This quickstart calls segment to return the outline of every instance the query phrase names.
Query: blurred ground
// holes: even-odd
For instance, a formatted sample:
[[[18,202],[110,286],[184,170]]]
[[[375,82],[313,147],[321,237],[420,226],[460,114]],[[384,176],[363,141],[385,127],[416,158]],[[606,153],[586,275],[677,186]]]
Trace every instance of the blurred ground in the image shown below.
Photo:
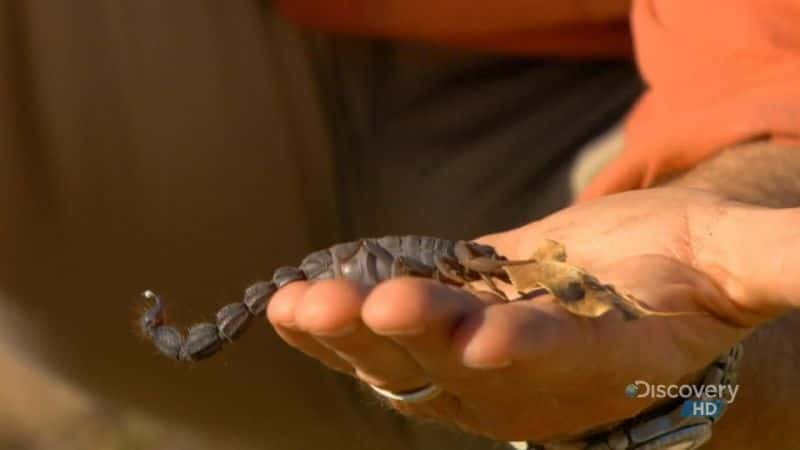
[[[134,410],[120,410],[93,397],[47,371],[31,355],[31,333],[25,333],[26,326],[20,315],[6,304],[0,303],[0,373],[3,381],[0,385],[0,449],[7,450],[207,450],[223,448],[233,450],[248,450],[244,444],[205,435],[195,430],[190,430]]]

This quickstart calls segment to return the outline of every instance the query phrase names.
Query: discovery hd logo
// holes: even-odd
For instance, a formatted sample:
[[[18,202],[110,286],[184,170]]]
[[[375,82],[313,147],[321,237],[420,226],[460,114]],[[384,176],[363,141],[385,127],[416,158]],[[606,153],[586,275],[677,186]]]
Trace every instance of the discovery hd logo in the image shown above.
[[[681,409],[681,415],[684,417],[703,416],[715,419],[721,415],[725,407],[735,401],[740,385],[669,385],[651,384],[645,381],[638,380],[626,386],[625,393],[628,398],[679,399],[685,399]]]

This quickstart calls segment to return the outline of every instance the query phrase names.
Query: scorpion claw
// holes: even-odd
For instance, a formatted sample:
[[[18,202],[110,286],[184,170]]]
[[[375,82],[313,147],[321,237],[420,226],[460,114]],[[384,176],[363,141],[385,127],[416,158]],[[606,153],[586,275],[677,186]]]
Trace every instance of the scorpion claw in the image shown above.
[[[456,260],[446,256],[437,256],[434,260],[438,275],[439,281],[451,284],[462,285],[466,284],[470,281],[464,277],[463,268]]]
[[[391,277],[394,278],[404,276],[432,277],[436,270],[428,266],[415,259],[398,256],[392,261],[391,272]]]
[[[493,248],[472,242],[462,241],[458,241],[454,246],[454,253],[457,261],[467,269],[482,274],[489,274],[493,276],[502,273],[502,267],[508,264],[506,260],[498,256],[495,252]]]

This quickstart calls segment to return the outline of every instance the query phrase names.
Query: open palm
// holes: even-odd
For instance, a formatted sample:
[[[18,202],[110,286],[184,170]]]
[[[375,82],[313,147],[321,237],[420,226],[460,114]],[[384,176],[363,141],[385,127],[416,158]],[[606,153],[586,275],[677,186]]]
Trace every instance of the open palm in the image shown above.
[[[445,392],[428,402],[415,404],[395,402],[394,406],[407,414],[444,420],[468,431],[503,440],[548,440],[568,437],[633,416],[653,405],[653,399],[629,399],[623,391],[634,379],[666,384],[696,381],[706,366],[772,313],[757,275],[749,285],[741,280],[742,263],[717,244],[737,236],[727,236],[730,220],[748,219],[749,209],[704,192],[681,189],[655,189],[617,195],[575,206],[521,228],[481,238],[510,259],[525,259],[548,238],[566,244],[569,261],[660,311],[698,311],[704,314],[675,317],[650,317],[626,323],[617,312],[595,319],[573,316],[545,295],[530,301],[505,303],[490,295],[478,296],[425,279],[394,279],[370,289],[342,280],[292,283],[278,292],[269,305],[269,319],[281,337],[293,346],[333,368],[349,373],[368,383],[394,391],[410,390],[434,382]]]

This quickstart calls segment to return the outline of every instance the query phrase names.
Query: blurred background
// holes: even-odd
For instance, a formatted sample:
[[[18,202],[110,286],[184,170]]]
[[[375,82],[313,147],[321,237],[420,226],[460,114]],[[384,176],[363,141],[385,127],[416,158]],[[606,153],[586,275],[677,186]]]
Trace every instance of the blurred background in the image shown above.
[[[577,154],[618,123],[642,88],[634,67],[626,58],[582,62],[545,60],[443,49],[427,45],[329,36],[295,28],[276,14],[270,3],[251,0],[210,1],[40,1],[0,3],[0,380],[0,449],[480,449],[498,445],[428,424],[415,424],[381,407],[354,382],[325,369],[282,344],[267,326],[253,326],[239,342],[209,361],[189,366],[166,360],[136,334],[135,319],[144,307],[138,294],[149,288],[165,296],[172,318],[183,325],[210,319],[219,306],[239,300],[246,285],[269,277],[277,266],[297,263],[307,252],[356,237],[400,233],[465,238],[518,225],[568,204],[570,171]]]

